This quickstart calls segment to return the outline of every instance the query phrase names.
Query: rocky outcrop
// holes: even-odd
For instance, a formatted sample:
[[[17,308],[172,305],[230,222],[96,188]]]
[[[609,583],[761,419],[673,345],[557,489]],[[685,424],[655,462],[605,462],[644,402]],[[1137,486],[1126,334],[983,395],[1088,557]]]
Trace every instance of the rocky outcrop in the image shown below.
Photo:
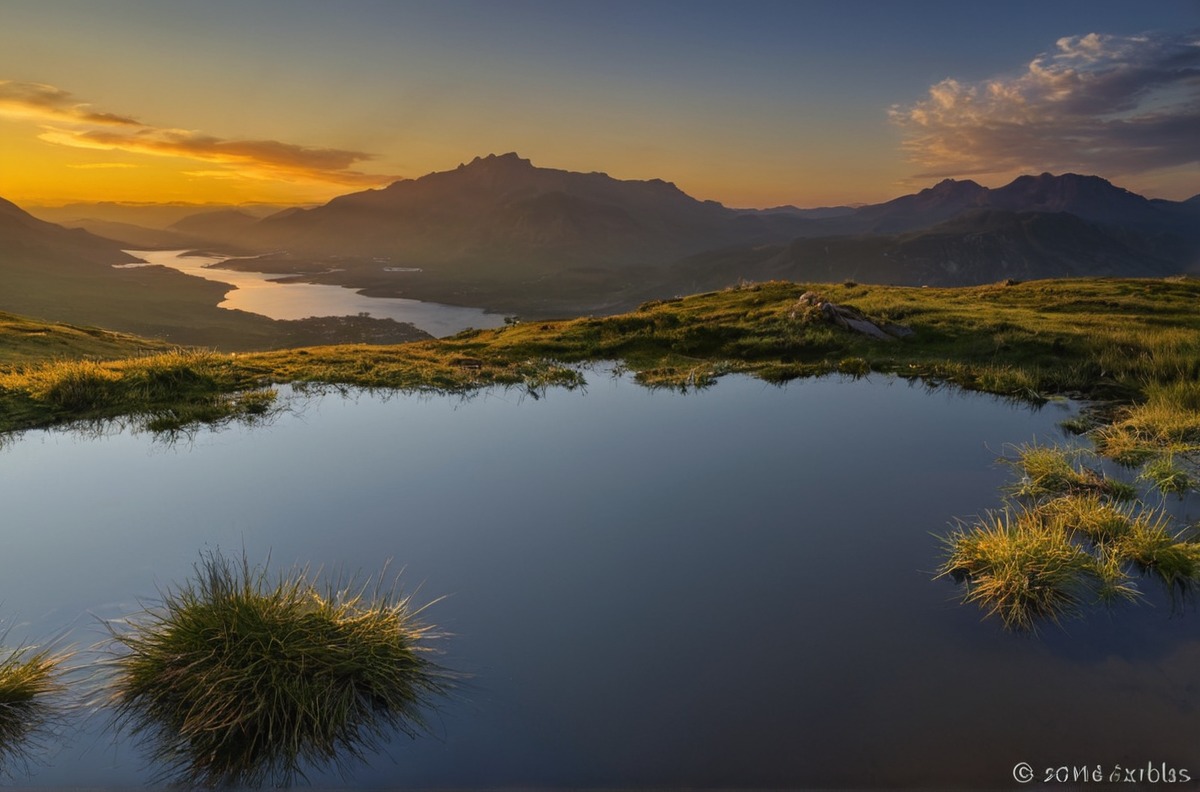
[[[820,321],[828,323],[884,341],[893,341],[910,336],[915,332],[909,328],[890,323],[876,323],[858,310],[849,306],[834,304],[816,292],[808,291],[801,296],[790,314],[791,318],[806,321]]]

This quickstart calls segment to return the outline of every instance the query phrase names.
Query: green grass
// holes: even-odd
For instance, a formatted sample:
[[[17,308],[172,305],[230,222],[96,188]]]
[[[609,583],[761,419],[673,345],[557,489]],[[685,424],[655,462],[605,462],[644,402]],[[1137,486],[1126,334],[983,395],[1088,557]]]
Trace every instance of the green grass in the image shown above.
[[[1182,495],[1194,489],[1194,479],[1187,466],[1180,464],[1174,453],[1168,452],[1152,459],[1144,465],[1138,479],[1147,482],[1164,494],[1173,494]]]
[[[53,700],[62,690],[60,674],[67,655],[50,650],[24,647],[14,650],[1,650],[0,665],[0,777],[11,774],[14,766],[24,760],[30,746],[44,729],[55,718],[56,706]]]
[[[119,360],[66,359],[0,371],[0,402],[5,408],[0,414],[0,430],[16,430],[33,426],[113,418],[130,418],[155,431],[166,431],[197,423],[214,423],[241,418],[248,419],[268,413],[275,393],[233,365],[231,356],[196,350],[174,350]]]
[[[1107,477],[1095,469],[1071,462],[1073,457],[1077,458],[1083,454],[1082,450],[1072,451],[1056,446],[1045,446],[1031,443],[1015,447],[1015,457],[1002,459],[1021,473],[1021,478],[1008,490],[1016,497],[1037,499],[1062,495],[1094,493],[1118,500],[1132,500],[1136,495],[1136,489],[1128,483]]]
[[[432,701],[447,690],[449,677],[428,659],[429,627],[420,623],[408,600],[392,590],[355,588],[322,591],[301,571],[269,583],[264,570],[233,563],[217,553],[204,556],[193,579],[167,592],[159,605],[132,619],[125,629],[114,629],[115,650],[109,694],[122,728],[148,740],[151,758],[173,780],[186,785],[286,785],[303,776],[305,768],[342,763],[374,751],[395,732],[414,736],[426,730],[425,711]]]

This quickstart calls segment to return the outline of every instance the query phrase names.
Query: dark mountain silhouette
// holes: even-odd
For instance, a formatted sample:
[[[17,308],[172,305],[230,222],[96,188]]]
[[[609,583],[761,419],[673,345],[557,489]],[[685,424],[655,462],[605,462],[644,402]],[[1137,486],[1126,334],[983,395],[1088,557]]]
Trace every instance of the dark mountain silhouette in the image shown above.
[[[931,228],[894,235],[846,236],[798,239],[787,245],[703,254],[675,263],[670,281],[691,291],[719,288],[742,279],[757,280],[780,279],[823,282],[852,281],[883,284],[946,286],[978,285],[1010,278],[1019,280],[1092,276],[1159,277],[1180,272],[1177,262],[1150,252],[1144,240],[1126,233],[1127,239],[1119,239],[1098,225],[1064,212],[1012,212],[994,209],[974,209]]]
[[[1036,176],[1021,176],[1006,186],[988,191],[986,202],[988,206],[1011,211],[1040,212],[1066,212],[1095,223],[1144,228],[1169,228],[1173,225],[1162,209],[1146,198],[1114,185],[1103,178],[1070,173],[1057,176],[1047,173]]]
[[[785,213],[744,214],[714,202],[696,200],[665,180],[622,181],[601,173],[581,173],[537,167],[513,153],[478,158],[453,170],[396,182],[386,188],[345,195],[313,209],[286,212],[267,218],[250,229],[227,228],[224,239],[264,250],[286,249],[299,257],[385,257],[395,264],[466,271],[509,266],[523,272],[581,266],[621,267],[660,263],[717,246],[788,240],[804,230],[806,219]]]
[[[42,261],[49,263],[69,262],[75,265],[108,265],[132,262],[135,258],[123,252],[117,242],[99,237],[80,229],[68,229],[58,225],[37,219],[9,201],[0,198],[0,252],[12,267],[19,262]]]
[[[826,231],[844,230],[859,233],[891,234],[928,227],[952,218],[969,209],[985,205],[988,189],[970,180],[960,181],[946,179],[933,187],[883,203],[861,207],[851,215],[836,219],[825,226]]]

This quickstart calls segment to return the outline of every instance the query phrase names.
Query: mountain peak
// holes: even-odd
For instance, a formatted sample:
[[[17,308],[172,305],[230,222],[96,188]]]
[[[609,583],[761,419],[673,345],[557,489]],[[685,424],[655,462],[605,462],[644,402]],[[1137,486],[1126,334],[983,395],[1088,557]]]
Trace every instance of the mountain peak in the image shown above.
[[[922,190],[920,194],[938,196],[973,196],[986,190],[974,180],[956,180],[948,177],[932,187]]]
[[[502,155],[490,154],[485,157],[476,156],[470,163],[460,164],[459,168],[476,167],[510,167],[533,168],[530,159],[521,158],[516,152],[509,152]]]

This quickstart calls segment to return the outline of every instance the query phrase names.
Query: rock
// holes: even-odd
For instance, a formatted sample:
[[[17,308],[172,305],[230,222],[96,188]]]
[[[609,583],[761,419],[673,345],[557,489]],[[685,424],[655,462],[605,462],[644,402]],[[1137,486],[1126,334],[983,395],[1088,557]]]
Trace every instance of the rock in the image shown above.
[[[914,331],[909,328],[890,323],[877,324],[855,308],[834,304],[816,292],[808,291],[801,295],[796,307],[813,308],[824,321],[835,324],[840,327],[884,341],[892,341],[913,335]],[[794,308],[790,316],[797,319],[799,312]]]

